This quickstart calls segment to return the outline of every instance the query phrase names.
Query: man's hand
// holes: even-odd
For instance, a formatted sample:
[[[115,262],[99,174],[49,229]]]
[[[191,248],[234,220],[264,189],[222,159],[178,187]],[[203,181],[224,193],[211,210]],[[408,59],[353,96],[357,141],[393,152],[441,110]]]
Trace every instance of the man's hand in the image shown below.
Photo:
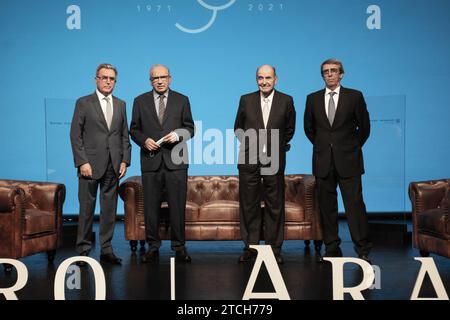
[[[84,163],[86,164],[81,165],[79,169],[82,176],[88,178],[92,178],[92,169],[89,163]]]
[[[120,165],[119,172],[120,176],[119,174],[119,179],[120,179],[126,174],[127,168],[127,164],[123,162]]]
[[[165,136],[164,137],[164,142],[169,143],[174,143],[178,141],[178,136],[173,132],[171,132]]]
[[[158,143],[157,145],[156,143],[153,139],[149,138],[147,138],[145,142],[145,146],[148,150],[153,151],[158,149],[159,147]]]

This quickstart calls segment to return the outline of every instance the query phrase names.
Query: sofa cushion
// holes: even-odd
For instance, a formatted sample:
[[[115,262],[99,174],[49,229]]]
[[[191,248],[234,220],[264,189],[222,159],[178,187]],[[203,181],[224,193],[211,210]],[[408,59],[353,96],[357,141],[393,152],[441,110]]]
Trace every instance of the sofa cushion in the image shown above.
[[[26,209],[25,212],[25,227],[23,233],[25,235],[34,235],[39,233],[50,232],[55,231],[55,215],[51,213],[34,209]]]
[[[446,240],[450,239],[448,215],[441,209],[433,209],[418,213],[416,217],[419,233],[423,233],[432,235]]]
[[[225,222],[226,221],[239,221],[239,202],[230,200],[218,200],[214,201],[211,201],[204,204],[200,207],[199,212],[198,221],[221,221]]]
[[[185,214],[185,220],[188,221],[198,221],[199,211],[200,206],[195,203],[191,201],[187,201],[186,203]]]
[[[285,213],[286,213],[285,217],[285,221],[288,222],[300,222],[305,220],[305,217],[304,208],[298,204],[293,202],[290,202],[286,201],[285,204]]]

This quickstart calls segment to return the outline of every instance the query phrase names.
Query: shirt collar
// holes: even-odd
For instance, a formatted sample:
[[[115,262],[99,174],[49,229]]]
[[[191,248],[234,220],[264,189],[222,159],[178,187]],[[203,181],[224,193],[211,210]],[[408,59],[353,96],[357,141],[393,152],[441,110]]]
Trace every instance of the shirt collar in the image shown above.
[[[325,95],[327,95],[331,92],[335,92],[338,96],[339,95],[341,87],[342,86],[338,86],[336,89],[332,90],[330,90],[327,86],[325,89]]]
[[[262,93],[260,91],[260,95],[261,101],[264,101],[265,98],[268,98],[270,103],[273,99],[273,95],[274,96],[275,91],[274,89],[268,97],[264,97]]]
[[[97,89],[96,88],[96,93],[97,95],[99,100],[102,101],[105,97],[109,99],[111,102],[112,98],[111,100],[112,97],[112,94],[110,94],[107,96],[106,96],[103,94]]]
[[[153,95],[155,100],[159,98],[160,94],[157,92],[155,91],[157,90],[153,90]],[[166,90],[167,91],[163,93],[164,97],[167,99],[169,91],[169,90],[170,89]]]

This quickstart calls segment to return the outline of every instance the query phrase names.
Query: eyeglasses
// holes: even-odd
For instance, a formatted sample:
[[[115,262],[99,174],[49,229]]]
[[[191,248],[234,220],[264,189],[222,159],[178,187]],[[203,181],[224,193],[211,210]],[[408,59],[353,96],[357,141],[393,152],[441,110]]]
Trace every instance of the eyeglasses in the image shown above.
[[[163,75],[165,76],[160,76],[150,77],[150,80],[153,82],[159,81],[158,82],[161,80],[162,81],[167,81],[169,79],[170,75]]]
[[[333,75],[340,73],[340,69],[336,68],[329,68],[331,69],[322,70],[322,75],[330,74]]]
[[[116,80],[116,78],[115,77],[101,76],[97,76],[96,78],[106,83],[107,81],[108,83],[108,79],[110,82],[115,82]]]

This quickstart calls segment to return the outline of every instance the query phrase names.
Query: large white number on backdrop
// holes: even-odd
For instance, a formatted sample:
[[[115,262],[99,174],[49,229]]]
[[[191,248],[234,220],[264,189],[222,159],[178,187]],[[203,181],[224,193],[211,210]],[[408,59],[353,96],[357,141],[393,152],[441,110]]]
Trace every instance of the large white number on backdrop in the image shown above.
[[[366,24],[368,29],[371,30],[377,29],[381,29],[381,10],[379,6],[377,5],[370,5],[367,9],[367,14],[371,14],[367,19]]]
[[[231,0],[227,3],[225,5],[219,6],[215,6],[207,4],[204,0],[197,0],[198,3],[205,8],[210,10],[212,11],[212,15],[208,23],[202,27],[195,29],[191,29],[184,27],[180,24],[177,22],[175,25],[178,29],[184,32],[189,33],[199,33],[204,31],[208,29],[214,22],[217,16],[218,11],[226,9],[232,5],[233,5],[236,0]]]
[[[71,5],[67,7],[66,13],[70,15],[71,16],[67,17],[66,23],[67,29],[72,30],[76,29],[77,30],[81,29],[81,10],[79,6],[75,5]]]

